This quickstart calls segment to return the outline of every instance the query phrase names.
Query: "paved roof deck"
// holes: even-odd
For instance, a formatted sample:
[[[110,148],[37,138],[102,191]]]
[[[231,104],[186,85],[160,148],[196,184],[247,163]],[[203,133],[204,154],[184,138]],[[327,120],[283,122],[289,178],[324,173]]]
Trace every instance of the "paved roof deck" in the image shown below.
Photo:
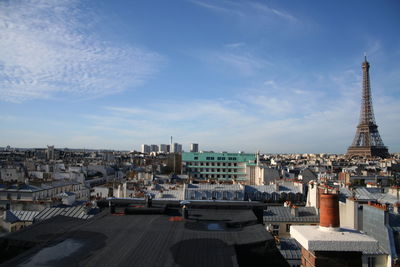
[[[107,210],[88,220],[81,220],[59,216],[24,229],[20,234],[7,236],[7,240],[33,241],[41,243],[35,247],[5,263],[15,266],[22,263],[35,264],[48,264],[56,266],[189,266],[239,266],[244,258],[248,263],[265,262],[269,259],[276,266],[287,266],[274,244],[272,236],[266,231],[262,225],[255,222],[256,218],[251,210],[223,210],[193,209],[189,215],[189,220],[170,220],[173,214],[126,215],[124,216],[108,214]],[[252,225],[245,224],[231,228],[226,223],[235,221],[254,221]],[[196,222],[200,225],[213,224],[208,229],[192,227]],[[40,256],[44,253],[58,256],[51,259]],[[262,253],[252,251],[249,247],[256,247],[261,249]],[[221,230],[216,224],[225,224],[226,228]],[[180,215],[180,209],[175,209],[175,215]]]

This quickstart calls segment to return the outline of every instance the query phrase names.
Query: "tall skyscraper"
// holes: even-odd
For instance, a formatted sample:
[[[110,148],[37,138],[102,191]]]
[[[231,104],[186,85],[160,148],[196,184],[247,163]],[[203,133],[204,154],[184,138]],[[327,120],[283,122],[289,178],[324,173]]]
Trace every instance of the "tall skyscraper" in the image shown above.
[[[359,123],[357,127],[356,133],[352,145],[348,148],[347,155],[348,157],[361,156],[372,157],[376,156],[383,157],[388,157],[389,155],[387,147],[385,147],[383,142],[378,131],[378,127],[376,124],[373,110],[369,74],[369,69],[370,65],[365,56],[365,60],[362,64],[363,77],[362,94],[362,103],[361,107]]]
[[[190,152],[199,152],[199,144],[195,143],[191,143],[190,148]]]

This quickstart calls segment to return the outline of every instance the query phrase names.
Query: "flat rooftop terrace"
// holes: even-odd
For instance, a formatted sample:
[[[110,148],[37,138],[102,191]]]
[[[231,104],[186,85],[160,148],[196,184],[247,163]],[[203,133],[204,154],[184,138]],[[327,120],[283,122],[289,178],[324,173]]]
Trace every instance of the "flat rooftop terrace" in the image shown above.
[[[296,239],[301,246],[310,251],[335,251],[362,252],[365,254],[382,254],[382,252],[379,248],[377,240],[367,235],[354,230],[341,228],[339,231],[330,230],[326,230],[317,226],[290,226],[290,234],[292,238]]]
[[[188,219],[183,220],[179,208],[169,208],[165,214],[145,214],[123,215],[122,213],[110,214],[107,209],[89,220],[82,220],[60,216],[35,224],[20,231],[6,236],[0,239],[0,247],[4,253],[0,259],[2,263],[9,266],[148,266],[246,266],[253,264],[268,266],[288,266],[276,247],[273,238],[258,221],[252,210],[218,209],[190,209]]]

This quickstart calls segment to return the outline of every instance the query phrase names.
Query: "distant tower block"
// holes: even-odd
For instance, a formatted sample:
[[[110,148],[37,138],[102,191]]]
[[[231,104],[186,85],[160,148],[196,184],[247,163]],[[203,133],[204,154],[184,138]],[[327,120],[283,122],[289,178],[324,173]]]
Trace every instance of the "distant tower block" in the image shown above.
[[[55,158],[55,153],[54,144],[53,146],[49,146],[48,144],[46,152],[46,156],[47,160],[54,160]]]
[[[190,148],[190,152],[199,152],[199,145],[196,143],[191,143]]]
[[[362,64],[363,77],[362,100],[359,123],[357,127],[356,133],[352,145],[348,148],[347,155],[349,157],[359,156],[364,157],[376,157],[376,156],[384,158],[389,156],[388,149],[389,148],[385,147],[383,142],[378,131],[378,127],[375,122],[375,119],[373,110],[371,92],[369,74],[369,63],[366,58]]]

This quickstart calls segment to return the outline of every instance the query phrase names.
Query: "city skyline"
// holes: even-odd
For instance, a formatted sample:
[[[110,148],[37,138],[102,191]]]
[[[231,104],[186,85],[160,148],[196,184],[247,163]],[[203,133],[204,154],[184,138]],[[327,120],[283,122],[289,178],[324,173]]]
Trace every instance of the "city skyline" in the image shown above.
[[[395,1],[378,2],[364,1],[325,3],[314,2],[246,1],[167,1],[141,2],[119,1],[115,2],[99,1],[8,1],[0,3],[0,14],[3,19],[0,27],[2,38],[0,60],[0,99],[1,147],[44,147],[49,144],[59,147],[125,150],[140,150],[140,144],[167,144],[171,134],[179,144],[199,143],[202,150],[253,152],[259,150],[266,153],[345,153],[354,136],[354,128],[359,118],[362,83],[361,65],[365,50],[370,64],[371,87],[375,114],[381,136],[391,153],[400,151],[398,135],[400,131],[400,96],[398,88],[400,83],[400,38],[396,30],[400,25],[400,4]]]

